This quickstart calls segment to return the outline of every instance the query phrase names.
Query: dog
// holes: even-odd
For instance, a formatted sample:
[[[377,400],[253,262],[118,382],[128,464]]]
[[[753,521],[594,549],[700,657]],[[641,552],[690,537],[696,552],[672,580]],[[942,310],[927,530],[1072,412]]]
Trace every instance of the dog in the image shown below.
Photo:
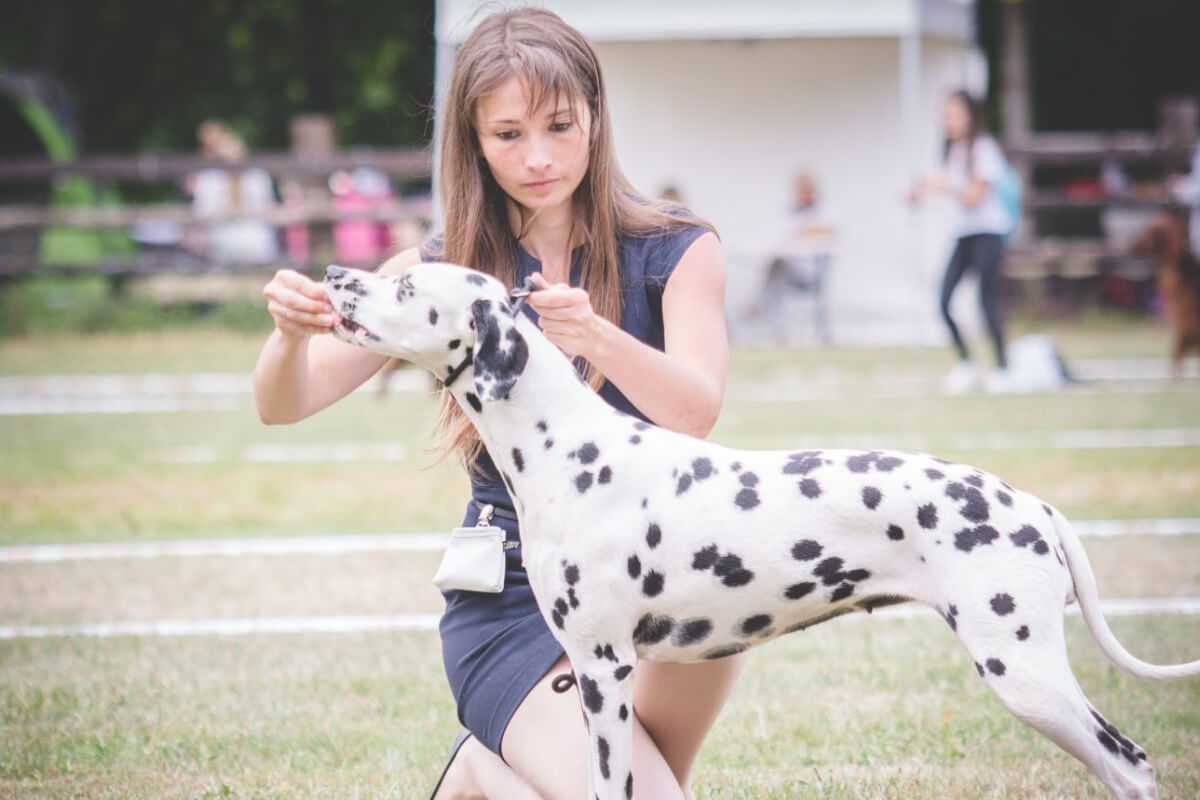
[[[654,426],[611,408],[582,381],[569,359],[546,338],[497,279],[462,267],[427,262],[391,278],[329,266],[324,283],[338,315],[335,337],[413,363],[439,377],[474,424],[513,498],[522,531],[522,557],[541,612],[573,664],[590,739],[590,797],[613,800],[633,795],[631,723],[633,673],[640,658],[681,663],[721,658],[847,613],[912,601],[935,608],[967,648],[979,674],[1012,712],[1083,762],[1120,799],[1156,798],[1155,774],[1144,751],[1109,722],[1086,700],[1069,667],[1064,641],[1063,606],[1077,598],[1090,629],[1109,659],[1137,676],[1161,679],[1200,675],[1200,661],[1174,666],[1153,666],[1130,655],[1114,637],[1099,610],[1094,577],[1078,537],[1057,509],[983,471],[923,454],[849,450],[739,451]]]
[[[1180,210],[1169,210],[1161,215],[1142,232],[1133,245],[1134,254],[1151,255],[1158,261],[1157,280],[1158,290],[1164,304],[1165,315],[1171,330],[1170,371],[1173,378],[1182,377],[1185,357],[1191,352],[1200,357],[1200,262],[1193,253],[1189,241],[1188,220]]]

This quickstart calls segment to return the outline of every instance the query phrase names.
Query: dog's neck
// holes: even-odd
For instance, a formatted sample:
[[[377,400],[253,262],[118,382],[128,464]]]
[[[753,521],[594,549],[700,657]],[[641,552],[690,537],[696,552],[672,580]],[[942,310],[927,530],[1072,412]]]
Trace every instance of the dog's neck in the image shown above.
[[[528,506],[541,506],[562,490],[539,466],[544,462],[539,458],[546,450],[545,441],[552,440],[552,447],[573,448],[606,424],[619,424],[621,416],[581,379],[569,359],[523,314],[517,314],[516,326],[530,351],[523,371],[504,397],[494,399],[476,385],[474,367],[468,367],[449,390],[479,432],[482,441],[497,468],[507,480],[515,502]]]

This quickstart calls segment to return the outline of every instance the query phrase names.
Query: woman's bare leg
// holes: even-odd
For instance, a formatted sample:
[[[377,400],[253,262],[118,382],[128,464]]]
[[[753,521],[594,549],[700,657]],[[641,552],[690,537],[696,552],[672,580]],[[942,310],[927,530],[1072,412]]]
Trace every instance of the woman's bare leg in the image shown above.
[[[432,800],[486,800],[490,798],[511,798],[515,800],[543,800],[540,796],[503,761],[472,736],[459,749]]]
[[[744,666],[745,655],[741,654],[712,661],[688,664],[643,661],[639,662],[635,674],[634,701],[635,713],[689,798],[692,794],[688,788],[691,771],[704,739],[720,712]]]
[[[513,770],[546,800],[578,800],[587,794],[589,745],[577,688],[562,694],[555,693],[550,686],[555,676],[572,669],[565,655],[534,688],[516,711],[504,735],[501,748],[506,760]],[[685,797],[671,769],[640,722],[635,708],[633,731],[633,765],[635,796],[649,800],[681,800]],[[489,792],[488,797],[502,797]]]

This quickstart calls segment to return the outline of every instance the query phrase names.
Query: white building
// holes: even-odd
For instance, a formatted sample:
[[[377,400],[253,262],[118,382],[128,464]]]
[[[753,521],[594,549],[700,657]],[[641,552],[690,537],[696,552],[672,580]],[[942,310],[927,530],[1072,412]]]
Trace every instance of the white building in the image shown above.
[[[801,169],[817,175],[825,212],[838,228],[838,248],[829,291],[834,340],[841,342],[939,342],[945,339],[937,314],[936,291],[950,242],[943,209],[911,210],[903,196],[915,176],[935,165],[939,153],[943,97],[970,77],[978,84],[980,59],[973,49],[973,0],[603,0],[547,0],[539,4],[559,14],[592,41],[605,73],[619,159],[628,177],[648,195],[669,184],[680,188],[687,204],[718,227],[729,258],[728,288],[731,314],[736,314],[760,282],[765,249],[778,239],[789,206],[791,177]],[[444,96],[455,49],[481,15],[478,0],[438,0],[437,21],[439,97]]]

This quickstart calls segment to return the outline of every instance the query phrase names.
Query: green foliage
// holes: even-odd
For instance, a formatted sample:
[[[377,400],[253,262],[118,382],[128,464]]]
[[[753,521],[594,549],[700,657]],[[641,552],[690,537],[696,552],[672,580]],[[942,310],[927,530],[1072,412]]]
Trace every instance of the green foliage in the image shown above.
[[[270,319],[261,304],[246,300],[234,300],[221,303],[201,302],[158,303],[149,298],[124,295],[117,284],[101,276],[89,277],[37,277],[11,283],[0,290],[0,336],[35,335],[44,334],[155,331],[181,327],[214,326],[235,330],[267,333],[270,328]]]
[[[254,150],[287,148],[290,118],[300,113],[316,112],[334,115],[339,145],[405,146],[426,144],[429,137],[428,111],[433,97],[433,0],[339,3],[332,0],[273,0],[269,2],[131,3],[118,0],[72,4],[19,2],[5,8],[5,24],[0,27],[0,63],[13,70],[46,72],[63,82],[72,94],[83,153],[195,149],[195,126],[206,117],[224,118],[235,126]]]

